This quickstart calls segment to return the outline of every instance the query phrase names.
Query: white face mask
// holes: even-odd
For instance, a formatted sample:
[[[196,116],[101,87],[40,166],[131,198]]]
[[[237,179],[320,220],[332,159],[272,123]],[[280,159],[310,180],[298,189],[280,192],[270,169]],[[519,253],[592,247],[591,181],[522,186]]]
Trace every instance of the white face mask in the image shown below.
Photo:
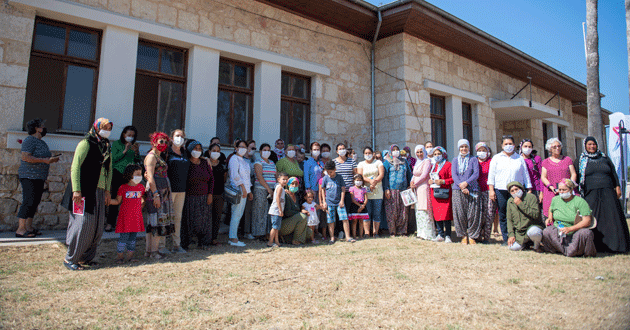
[[[220,157],[221,153],[219,152],[211,152],[210,155],[212,159],[216,160]]]
[[[338,151],[338,155],[343,157],[344,156],[346,155],[347,151],[346,149],[342,149]]]
[[[286,153],[286,154],[288,158],[292,158],[295,157],[296,152],[294,151],[296,150],[288,150]]]
[[[134,138],[135,137],[131,137],[127,136],[126,138],[125,136],[125,141],[130,143],[133,142]]]
[[[429,157],[432,157],[432,153],[434,148],[426,148],[426,152],[428,156],[429,154]]]
[[[237,152],[239,156],[242,156],[240,157],[244,156],[247,152],[247,148],[238,148]]]
[[[311,153],[312,156],[314,157],[318,157],[320,154],[320,150],[313,150]]]
[[[516,193],[511,194],[513,198],[521,198],[523,195],[523,190],[519,189]]]
[[[177,146],[178,147],[182,146],[184,142],[184,138],[181,136],[177,136],[173,138],[173,144]]]
[[[261,157],[265,159],[268,159],[270,157],[271,153],[271,151],[266,150],[261,152]]]
[[[396,158],[400,156],[400,151],[396,150],[391,152],[392,157],[396,157]]]
[[[572,193],[571,192],[568,192],[564,193],[560,193],[559,196],[563,199],[569,199],[572,195]]]
[[[135,184],[139,184],[142,180],[142,176],[134,176],[132,180]]]
[[[363,185],[363,181],[355,181],[355,185],[358,186],[362,186]]]
[[[442,155],[438,155],[433,157],[436,163],[438,163],[442,161],[443,157]]]
[[[106,139],[110,137],[111,131],[104,130],[100,130],[99,133],[99,134],[101,137]]]
[[[530,155],[533,149],[532,148],[524,147],[522,149],[522,153],[528,156]]]
[[[364,154],[364,158],[369,161],[372,160],[373,156],[373,154]]]
[[[323,152],[322,151],[321,156],[326,159],[330,158],[331,154],[330,152]]]
[[[193,150],[191,153],[192,157],[194,158],[198,158],[200,157],[202,153],[201,151]]]
[[[506,153],[510,153],[514,152],[514,145],[505,145],[504,147],[503,145],[503,149]]]
[[[248,155],[251,156],[253,156],[255,152],[255,150],[250,150],[249,152],[248,150]]]
[[[486,159],[488,155],[488,153],[483,151],[479,151],[481,152],[477,152],[477,157],[483,160],[484,159]]]

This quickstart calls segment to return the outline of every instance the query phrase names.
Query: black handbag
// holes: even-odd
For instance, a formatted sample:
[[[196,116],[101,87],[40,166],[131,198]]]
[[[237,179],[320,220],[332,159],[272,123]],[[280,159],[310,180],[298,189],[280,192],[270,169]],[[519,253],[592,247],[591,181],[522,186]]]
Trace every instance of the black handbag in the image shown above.
[[[433,192],[434,198],[439,199],[449,199],[449,195],[450,189],[446,188],[433,188]]]
[[[241,200],[242,196],[241,195],[241,189],[239,188],[235,188],[231,185],[230,184],[226,184],[224,188],[224,191],[223,196],[225,200],[232,204],[239,204]]]

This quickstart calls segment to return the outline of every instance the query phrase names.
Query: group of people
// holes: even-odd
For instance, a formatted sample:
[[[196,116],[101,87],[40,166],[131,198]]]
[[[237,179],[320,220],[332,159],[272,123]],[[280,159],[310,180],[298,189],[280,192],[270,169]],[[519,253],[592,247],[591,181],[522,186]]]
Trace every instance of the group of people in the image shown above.
[[[451,243],[451,226],[463,244],[488,243],[494,228],[500,227],[503,243],[511,250],[533,249],[573,256],[593,256],[598,252],[628,252],[630,248],[628,228],[619,199],[621,192],[614,166],[592,137],[585,139],[585,151],[574,161],[562,154],[562,142],[555,138],[548,140],[545,146],[551,156],[544,160],[536,154],[532,140],[524,139],[517,147],[512,136],[504,136],[501,142],[502,151],[494,155],[486,143],[478,142],[473,150],[469,141],[463,139],[458,142],[456,155],[450,162],[446,150],[429,142],[416,146],[413,155],[408,147],[401,149],[396,143],[382,153],[365,146],[362,161],[358,162],[357,152],[343,143],[336,144],[334,158],[330,144],[313,142],[307,151],[304,145],[287,145],[279,138],[272,147],[265,142],[257,147],[256,141],[236,140],[227,158],[218,138],[213,138],[205,151],[199,141],[187,138],[183,130],[153,133],[150,137],[151,149],[142,161],[137,142],[137,130],[132,126],[125,127],[119,139],[113,142],[109,138],[114,123],[99,117],[76,149],[71,168],[71,178],[62,202],[70,214],[67,237],[68,252],[63,263],[68,269],[77,270],[93,261],[103,230],[114,230],[121,235],[117,245],[118,262],[133,260],[137,233],[146,231],[146,256],[158,259],[171,252],[185,253],[193,242],[201,249],[220,244],[218,234],[225,205],[230,206],[227,215],[229,222],[228,244],[240,247],[247,245],[239,239],[239,227],[242,221],[242,238],[266,240],[268,246],[326,242],[334,244],[338,236],[350,242],[369,237],[379,237],[382,221],[390,236],[408,235],[409,219],[415,216],[416,236],[420,239]],[[32,237],[38,234],[32,222],[51,163],[58,161],[42,140],[46,132],[43,120],[32,120],[27,125],[29,135],[22,144],[22,160],[19,173],[25,199],[18,213],[19,226],[15,236]],[[415,197],[411,206],[402,196],[409,193]],[[173,239],[170,251],[164,246],[167,235]]]

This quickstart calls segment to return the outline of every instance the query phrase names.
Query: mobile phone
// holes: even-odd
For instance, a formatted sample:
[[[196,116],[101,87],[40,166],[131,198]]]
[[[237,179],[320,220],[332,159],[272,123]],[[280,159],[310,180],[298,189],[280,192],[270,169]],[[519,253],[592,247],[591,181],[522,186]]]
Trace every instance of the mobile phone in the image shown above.
[[[53,157],[58,157],[62,155],[61,153],[57,154],[52,156]]]

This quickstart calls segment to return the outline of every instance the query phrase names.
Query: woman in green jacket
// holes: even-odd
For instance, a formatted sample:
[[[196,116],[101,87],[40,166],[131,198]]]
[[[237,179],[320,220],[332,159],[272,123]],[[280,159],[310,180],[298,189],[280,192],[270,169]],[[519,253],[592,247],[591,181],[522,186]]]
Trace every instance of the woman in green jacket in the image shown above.
[[[537,196],[526,191],[523,185],[517,181],[513,181],[507,185],[507,189],[511,196],[507,203],[507,217],[508,239],[507,243],[510,250],[515,251],[521,250],[532,241],[535,250],[538,250],[542,239],[542,224]]]

